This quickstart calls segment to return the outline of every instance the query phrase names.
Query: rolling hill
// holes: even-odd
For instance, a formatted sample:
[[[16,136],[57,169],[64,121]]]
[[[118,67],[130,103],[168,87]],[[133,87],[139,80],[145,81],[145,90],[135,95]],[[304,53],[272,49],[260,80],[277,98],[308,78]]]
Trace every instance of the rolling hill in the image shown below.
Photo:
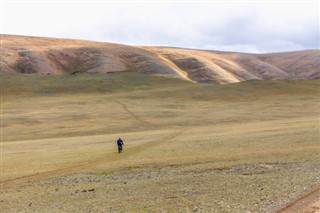
[[[61,39],[1,35],[1,149],[0,184],[1,190],[0,209],[4,212],[169,212],[289,212],[312,212],[319,207],[320,180],[319,107],[319,50],[264,54],[251,54],[185,49],[168,47],[137,47],[98,42]],[[120,137],[125,140],[124,152],[118,155],[115,142]],[[313,79],[291,81],[286,79]],[[275,81],[263,81],[259,79],[271,79]]]
[[[314,79],[320,77],[320,50],[310,50],[264,54],[253,54],[243,53],[188,49],[168,47],[156,47],[134,46],[100,42],[67,39],[63,39],[23,36],[7,35],[1,35],[1,50],[0,69],[5,72],[51,74],[103,73],[122,72],[137,72],[145,74],[164,76],[183,79],[194,82],[205,83],[234,83],[253,79],[268,80],[301,79]]]

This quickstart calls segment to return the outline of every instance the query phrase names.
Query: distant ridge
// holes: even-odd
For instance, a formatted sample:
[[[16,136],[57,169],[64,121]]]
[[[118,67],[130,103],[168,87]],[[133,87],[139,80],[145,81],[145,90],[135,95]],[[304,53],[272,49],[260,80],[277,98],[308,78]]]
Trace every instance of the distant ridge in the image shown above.
[[[1,34],[0,70],[6,72],[27,73],[50,74],[104,73],[130,71],[153,75],[158,75],[184,79],[190,81],[201,83],[232,83],[244,81],[252,79],[269,80],[300,79],[311,79],[320,78],[320,50],[309,50],[263,54],[253,54],[234,52],[229,52],[202,50],[187,49],[171,47],[142,47],[100,42],[79,40],[23,36],[7,35]]]

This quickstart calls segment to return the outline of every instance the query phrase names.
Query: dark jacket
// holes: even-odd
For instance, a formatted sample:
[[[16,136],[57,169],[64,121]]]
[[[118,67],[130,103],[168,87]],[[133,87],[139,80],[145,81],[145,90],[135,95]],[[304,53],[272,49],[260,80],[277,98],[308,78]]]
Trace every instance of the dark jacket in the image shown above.
[[[117,145],[120,146],[122,146],[124,144],[122,139],[120,137],[117,141]]]

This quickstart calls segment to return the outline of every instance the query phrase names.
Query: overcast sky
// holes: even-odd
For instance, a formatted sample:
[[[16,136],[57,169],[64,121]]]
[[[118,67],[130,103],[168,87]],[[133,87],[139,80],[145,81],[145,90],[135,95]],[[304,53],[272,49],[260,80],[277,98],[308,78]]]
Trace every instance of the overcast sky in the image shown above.
[[[145,1],[114,1],[94,0],[90,1],[78,0],[32,0],[1,0],[1,33],[11,34],[69,38],[74,38],[137,45],[175,46],[182,47],[219,50],[247,52],[270,52],[306,49],[319,49],[319,1],[291,1],[286,0],[252,1],[158,1],[153,0]]]

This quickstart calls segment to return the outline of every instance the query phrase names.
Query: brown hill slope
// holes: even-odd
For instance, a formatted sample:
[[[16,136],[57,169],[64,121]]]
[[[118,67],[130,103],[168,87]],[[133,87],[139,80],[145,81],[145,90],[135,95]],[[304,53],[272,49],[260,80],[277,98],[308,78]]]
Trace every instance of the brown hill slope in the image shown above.
[[[290,52],[266,54],[253,54],[199,50],[165,47],[139,47],[124,45],[100,42],[76,40],[7,35],[1,35],[1,54],[0,67],[1,71],[25,73],[56,74],[70,73],[93,72],[105,73],[123,71],[131,71],[149,74],[160,75],[184,79],[197,82],[220,83],[230,83],[243,81],[251,79],[311,79],[320,77],[320,50],[310,50]]]

